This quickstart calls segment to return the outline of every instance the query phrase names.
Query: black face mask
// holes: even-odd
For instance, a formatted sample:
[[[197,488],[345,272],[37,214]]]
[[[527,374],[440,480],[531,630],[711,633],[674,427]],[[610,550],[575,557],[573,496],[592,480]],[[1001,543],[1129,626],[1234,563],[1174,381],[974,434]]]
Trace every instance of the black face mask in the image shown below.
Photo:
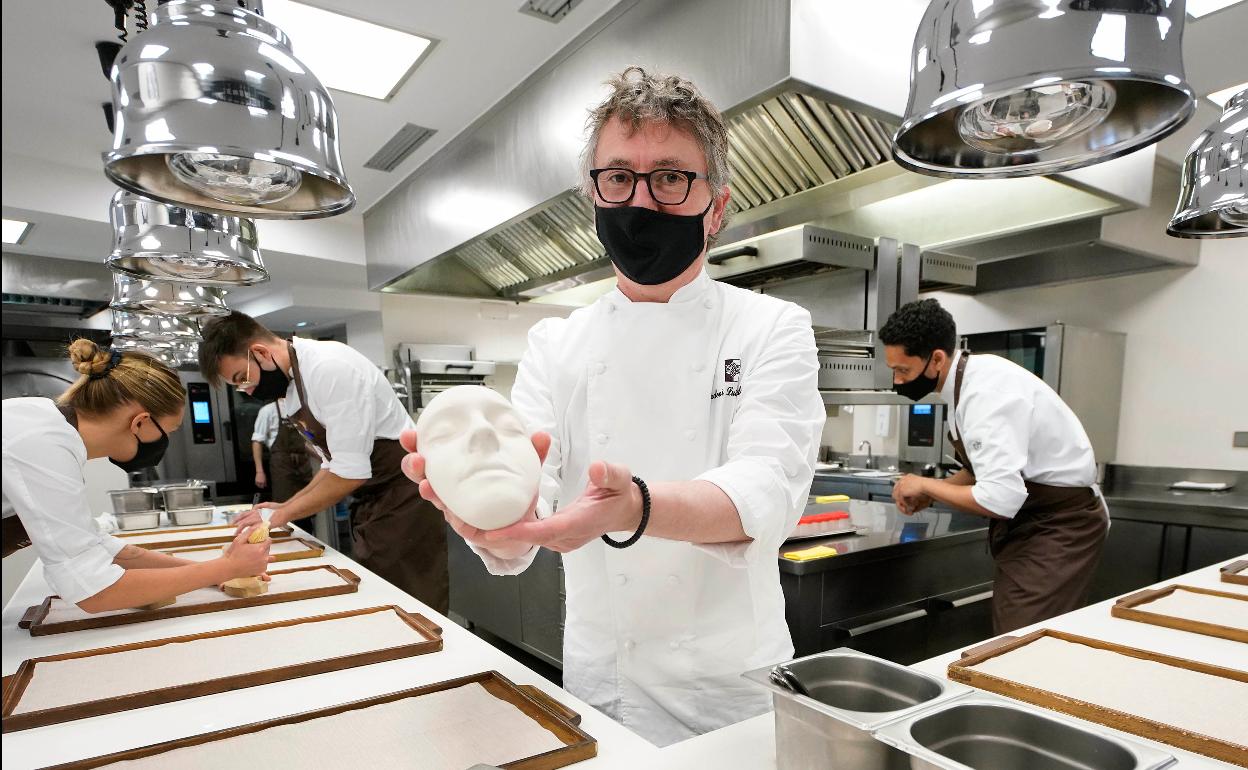
[[[111,457],[108,459],[116,466],[129,473],[158,465],[167,450],[169,439],[167,434],[155,419],[151,417],[151,422],[157,427],[161,434],[159,438],[149,442],[144,442],[135,434],[137,446],[134,456],[128,460],[118,460]]]
[[[923,369],[911,380],[900,383],[894,383],[893,388],[895,392],[913,401],[917,402],[935,390],[940,376],[928,377],[925,373],[934,355],[934,351],[924,364]]]
[[[685,271],[702,252],[706,244],[703,221],[713,202],[699,215],[677,215],[640,207],[596,207],[596,232],[613,264],[630,280],[643,285],[656,285],[670,281]]]
[[[267,403],[274,401],[285,396],[289,385],[289,377],[278,368],[271,370],[266,370],[261,367],[257,358],[257,367],[259,371],[259,376],[256,384],[251,394],[252,397]],[[249,352],[249,356],[254,357]]]

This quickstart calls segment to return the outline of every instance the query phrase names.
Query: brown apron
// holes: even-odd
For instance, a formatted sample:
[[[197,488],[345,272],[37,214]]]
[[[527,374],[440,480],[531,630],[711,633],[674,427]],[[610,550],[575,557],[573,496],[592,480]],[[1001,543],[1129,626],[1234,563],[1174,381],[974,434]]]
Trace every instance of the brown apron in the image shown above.
[[[285,502],[300,490],[309,484],[313,476],[311,464],[304,438],[300,434],[298,429],[284,418],[279,418],[279,427],[274,443],[270,449],[270,488],[273,502]]]
[[[1028,495],[1024,504],[1012,519],[990,519],[989,547],[994,560],[993,604],[992,608],[994,633],[1001,634],[1077,609],[1084,604],[1099,562],[1108,527],[1108,514],[1102,500],[1091,487],[1062,487],[1024,480]],[[974,471],[961,439],[962,431],[960,425],[957,439],[951,431],[948,436],[955,449],[956,459],[974,476]],[[952,420],[956,420],[956,411],[969,352],[963,352],[956,371]]]
[[[353,557],[369,569],[443,615],[449,610],[448,552],[444,517],[434,505],[420,497],[417,486],[402,473],[401,462],[406,453],[397,439],[375,438],[370,459],[372,477],[353,492],[354,501],[351,506],[353,522]],[[301,406],[289,419],[325,460],[331,459],[324,427],[309,410],[294,344],[288,344],[293,376]]]
[[[0,526],[0,558],[5,558],[15,552],[31,545],[31,541],[24,525],[16,513],[12,516],[4,517]],[[57,407],[67,422],[77,431],[77,425],[76,411],[71,407],[59,405]]]

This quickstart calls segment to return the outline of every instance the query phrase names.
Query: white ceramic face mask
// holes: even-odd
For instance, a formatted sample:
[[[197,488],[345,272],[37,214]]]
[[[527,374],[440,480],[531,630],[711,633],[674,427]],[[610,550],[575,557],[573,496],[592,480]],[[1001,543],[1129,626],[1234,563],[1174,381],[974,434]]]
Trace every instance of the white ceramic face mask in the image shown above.
[[[520,520],[532,504],[538,488],[541,466],[529,433],[516,410],[503,396],[483,385],[463,385],[450,388],[437,395],[424,410],[417,421],[418,451],[426,460],[425,474],[434,490],[451,512],[471,526],[486,530],[502,528]]]

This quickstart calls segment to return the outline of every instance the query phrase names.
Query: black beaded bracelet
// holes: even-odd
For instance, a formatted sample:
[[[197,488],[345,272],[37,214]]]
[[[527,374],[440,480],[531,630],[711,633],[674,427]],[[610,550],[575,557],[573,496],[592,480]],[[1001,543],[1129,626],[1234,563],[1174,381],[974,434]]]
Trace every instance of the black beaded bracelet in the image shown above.
[[[651,497],[646,483],[639,477],[633,475],[632,480],[638,487],[642,496],[642,515],[637,530],[625,541],[615,541],[606,534],[601,535],[602,540],[608,545],[614,548],[621,549],[626,548],[636,543],[642,536],[647,526],[651,511]]]

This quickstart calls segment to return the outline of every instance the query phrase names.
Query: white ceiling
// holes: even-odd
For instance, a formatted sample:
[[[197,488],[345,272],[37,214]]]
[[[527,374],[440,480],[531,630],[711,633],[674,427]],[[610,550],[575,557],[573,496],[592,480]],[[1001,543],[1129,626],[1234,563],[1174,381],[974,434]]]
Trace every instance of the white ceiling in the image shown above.
[[[249,304],[259,297],[290,298],[281,318],[315,312],[314,323],[332,323],[362,310],[354,299],[334,318],[331,301],[313,300],[311,292],[331,288],[352,293],[364,290],[362,213],[619,1],[584,0],[560,23],[552,24],[519,12],[520,0],[305,0],[319,6],[438,40],[433,49],[389,103],[336,91],[345,167],[360,202],[349,214],[316,223],[274,223],[260,234],[274,281],[261,287],[240,291],[236,298]],[[50,256],[99,261],[108,251],[107,200],[112,188],[102,175],[100,154],[110,143],[101,107],[111,96],[93,47],[97,40],[116,40],[111,11],[102,0],[3,0],[3,112],[4,214],[36,221],[36,228],[20,250]],[[1199,111],[1185,127],[1159,146],[1159,157],[1179,164],[1193,139],[1219,114],[1203,95],[1243,80],[1248,68],[1248,46],[1242,45],[1248,26],[1248,1],[1187,24],[1184,41],[1186,76],[1202,99]],[[434,128],[438,133],[392,173],[363,169],[363,163],[407,121]]]

